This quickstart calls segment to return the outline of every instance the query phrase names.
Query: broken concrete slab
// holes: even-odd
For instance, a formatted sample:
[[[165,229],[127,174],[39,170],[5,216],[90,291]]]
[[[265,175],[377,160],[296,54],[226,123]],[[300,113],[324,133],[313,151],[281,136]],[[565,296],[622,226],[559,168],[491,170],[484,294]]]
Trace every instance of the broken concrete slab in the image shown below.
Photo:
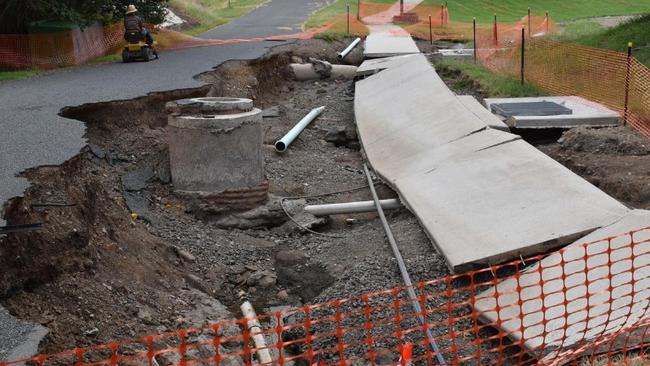
[[[389,149],[384,157],[384,154],[379,158],[385,160],[380,164],[383,170],[393,172],[391,182],[414,175],[419,176],[432,170],[446,161],[455,157],[479,152],[490,148],[496,146],[521,139],[520,136],[491,129],[485,129],[467,136],[436,147],[423,147],[421,151],[417,151],[414,155],[409,155],[401,154],[397,157],[392,157]]]
[[[390,24],[369,26],[370,33],[365,41],[364,58],[374,58],[395,56],[409,54],[416,54],[421,52],[408,32],[397,26]]]
[[[423,151],[440,146],[487,128],[486,124],[479,120],[463,106],[435,72],[428,60],[422,55],[415,55],[402,64],[365,79],[356,84],[355,107],[355,115],[359,132],[362,137],[362,144],[375,170],[384,177],[393,177],[390,171],[383,167],[394,161],[402,161]]]
[[[31,357],[39,353],[39,345],[48,333],[48,329],[40,325],[30,323],[19,320],[12,316],[7,310],[0,306],[0,361],[13,361]]]
[[[547,101],[556,103],[572,110],[572,114],[567,114],[551,116],[513,116],[506,119],[505,123],[512,128],[529,129],[556,128],[572,128],[580,126],[603,127],[610,127],[619,125],[621,118],[620,114],[600,104],[575,96],[559,96],[555,97],[538,97],[516,98],[491,98],[483,100],[486,106],[491,112],[494,104],[541,102]]]
[[[428,172],[395,181],[403,200],[416,214],[453,271],[460,272],[546,251],[570,243],[577,238],[596,229],[610,224],[625,215],[629,210],[617,201],[524,141],[516,140],[469,154],[458,155],[432,167]]]
[[[493,114],[480,103],[474,96],[468,95],[459,95],[457,98],[466,108],[478,118],[491,128],[507,132],[511,131],[506,123],[505,123],[498,117]]]
[[[379,72],[400,65],[406,61],[410,58],[418,55],[416,54],[408,54],[410,55],[405,55],[389,57],[365,60],[357,69],[357,77],[363,77],[378,73]]]
[[[650,251],[650,211],[634,210],[613,224],[598,230],[578,240],[562,250],[552,254],[515,276],[502,281],[496,286],[478,295],[474,307],[485,323],[492,324],[499,322],[502,331],[516,343],[521,344],[536,357],[557,359],[564,357],[569,361],[575,347],[597,338],[601,339],[630,326],[625,333],[628,348],[646,336],[628,337],[637,330],[635,324],[649,315],[650,293]],[[607,349],[617,349],[608,342]]]

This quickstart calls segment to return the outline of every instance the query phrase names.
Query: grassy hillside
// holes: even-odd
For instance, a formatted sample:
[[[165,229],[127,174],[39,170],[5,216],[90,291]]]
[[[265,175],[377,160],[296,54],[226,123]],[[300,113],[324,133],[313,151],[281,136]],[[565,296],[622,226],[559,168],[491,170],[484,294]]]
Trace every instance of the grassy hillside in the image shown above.
[[[197,35],[220,25],[227,23],[231,20],[246,14],[254,9],[268,0],[230,0],[230,8],[229,5],[229,0],[170,0],[170,7],[180,15],[191,18],[192,21],[200,23],[185,32],[191,35]]]
[[[357,10],[357,0],[333,0],[329,5],[321,9],[312,15],[308,20],[305,25],[307,28],[311,28],[321,26],[325,24],[333,17],[339,14],[344,14],[347,10],[346,6],[350,4],[350,13],[354,16],[356,16]],[[361,0],[362,2],[369,3],[391,4],[396,2],[396,0]]]
[[[629,15],[650,13],[650,0],[517,0],[448,0],[450,19],[454,21],[471,22],[474,16],[481,23],[491,23],[496,12],[500,21],[508,22],[519,20],[526,15],[529,6],[534,15],[543,16],[547,10],[554,21],[561,22],[576,19],[610,15]],[[318,12],[308,21],[307,25],[311,27],[321,25],[334,15],[344,13],[346,8],[346,4],[350,3],[351,11],[356,14],[356,0],[334,0],[331,5]],[[446,1],[443,0],[424,0],[422,4],[438,7]],[[399,0],[360,0],[364,2],[385,3],[394,3]]]
[[[553,20],[560,22],[575,19],[609,15],[626,15],[650,13],[650,1],[643,0],[516,0],[448,0],[450,20],[471,22],[473,17],[477,17],[477,21],[485,23],[492,21],[495,12],[501,21],[514,21],[519,20],[527,14],[528,6],[535,15],[543,15],[548,9]],[[426,4],[439,5],[443,0],[424,0]]]
[[[585,35],[577,38],[572,41],[585,45],[594,47],[603,48],[626,52],[628,42],[633,42],[634,49],[633,53],[636,58],[650,67],[650,14],[628,22],[607,30]]]

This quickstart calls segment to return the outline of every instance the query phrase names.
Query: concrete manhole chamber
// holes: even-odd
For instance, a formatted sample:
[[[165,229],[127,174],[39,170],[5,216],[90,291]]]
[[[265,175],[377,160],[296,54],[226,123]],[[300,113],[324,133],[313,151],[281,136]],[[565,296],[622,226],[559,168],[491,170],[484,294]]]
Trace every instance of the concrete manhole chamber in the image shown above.
[[[237,209],[249,209],[267,201],[268,183],[265,178],[261,128],[262,114],[260,109],[254,108],[252,100],[241,98],[206,97],[179,100],[167,103],[166,107],[169,114],[168,123],[168,131],[171,174],[175,192],[182,195],[200,199],[203,203]]]

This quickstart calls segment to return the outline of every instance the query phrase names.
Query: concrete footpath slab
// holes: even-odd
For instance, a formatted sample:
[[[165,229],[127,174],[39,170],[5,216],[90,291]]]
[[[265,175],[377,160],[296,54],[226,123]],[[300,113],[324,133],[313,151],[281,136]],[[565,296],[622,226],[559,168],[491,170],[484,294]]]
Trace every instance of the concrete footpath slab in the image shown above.
[[[399,192],[403,202],[414,212],[452,270],[457,272],[542,252],[564,245],[589,232],[610,224],[627,213],[629,209],[516,136],[502,131],[492,129],[449,90],[423,55],[416,55],[395,66],[356,83],[355,115],[362,144],[367,157],[376,172]]]
[[[405,173],[404,171],[394,172],[384,167],[396,161],[402,161],[421,152],[446,144],[486,128],[484,123],[469,113],[446,86],[423,55],[415,55],[400,65],[381,72],[357,83],[355,98],[355,114],[358,128],[364,148],[374,168],[379,174],[388,179],[394,178]]]
[[[629,210],[617,201],[524,141],[516,140],[469,154],[458,155],[432,167],[428,173],[395,180],[394,184],[402,196],[402,200],[416,214],[453,271],[460,272],[546,251],[568,244],[589,232],[612,223],[626,214]]]
[[[547,101],[556,103],[572,110],[572,114],[548,116],[513,116],[506,119],[505,122],[509,127],[523,129],[562,128],[572,128],[580,126],[603,127],[611,127],[618,126],[621,120],[620,114],[598,103],[593,102],[577,96],[561,96],[557,97],[537,97],[515,98],[486,98],[484,102],[488,110],[492,111],[492,104],[542,102]]]
[[[509,126],[498,117],[492,113],[477,100],[474,96],[470,95],[459,95],[457,97],[462,104],[473,114],[491,128],[503,131],[508,132],[510,131]]]
[[[418,56],[418,54],[412,54],[408,55],[405,55],[389,57],[365,60],[357,69],[357,76],[364,77],[372,75],[384,70],[401,65],[408,60],[413,57]]]
[[[650,211],[634,210],[616,222],[578,240],[562,250],[554,253],[528,268],[517,276],[506,279],[478,296],[474,307],[485,323],[496,324],[500,320],[501,328],[516,344],[520,342],[538,358],[565,358],[569,362],[573,347],[595,339],[600,339],[631,326],[623,335],[629,348],[647,336],[633,327],[642,319],[650,316],[650,236]],[[617,349],[616,343],[607,342],[605,349]],[[497,300],[500,309],[497,313]]]
[[[416,54],[421,52],[408,32],[397,26],[389,24],[379,25],[369,26],[370,33],[365,42],[364,57],[369,58],[374,58],[395,56],[409,54]]]

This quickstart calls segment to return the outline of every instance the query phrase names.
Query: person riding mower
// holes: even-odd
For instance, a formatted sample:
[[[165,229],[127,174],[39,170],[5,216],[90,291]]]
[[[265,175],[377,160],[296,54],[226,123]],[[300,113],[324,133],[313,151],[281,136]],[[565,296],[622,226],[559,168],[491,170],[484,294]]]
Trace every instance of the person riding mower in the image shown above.
[[[125,33],[124,38],[127,43],[122,52],[122,58],[123,62],[127,62],[139,60],[147,62],[153,59],[158,59],[158,54],[154,47],[156,43],[151,34],[150,31],[145,28],[142,18],[137,15],[138,9],[133,5],[129,5],[127,9],[124,21]]]

